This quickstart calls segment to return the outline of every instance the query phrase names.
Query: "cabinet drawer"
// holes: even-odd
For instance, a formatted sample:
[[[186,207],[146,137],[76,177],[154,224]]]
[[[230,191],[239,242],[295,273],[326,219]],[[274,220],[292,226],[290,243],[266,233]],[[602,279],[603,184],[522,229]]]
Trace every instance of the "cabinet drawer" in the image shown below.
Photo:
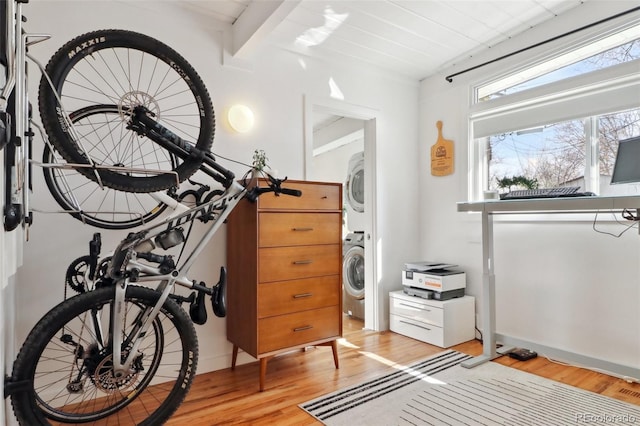
[[[342,186],[339,184],[334,185],[323,183],[319,183],[296,181],[285,181],[282,186],[288,188],[301,190],[302,197],[297,197],[281,195],[276,197],[268,193],[258,198],[258,207],[261,209],[293,209],[316,210],[337,210],[341,209],[341,190]]]
[[[293,247],[259,248],[259,268],[258,277],[260,283],[304,278],[339,274],[341,265],[341,248],[340,244]]]
[[[444,309],[436,307],[416,301],[411,301],[396,297],[390,297],[390,314],[400,315],[419,322],[435,325],[442,327],[444,324]]]
[[[259,247],[271,247],[301,245],[328,244],[333,244],[341,240],[341,213],[280,213],[260,212],[259,217]]]
[[[340,310],[338,306],[324,308],[261,319],[258,322],[260,339],[258,345],[258,353],[265,353],[333,337],[338,337],[340,333]]]
[[[339,305],[340,301],[340,275],[336,275],[305,279],[281,282],[263,283],[258,285],[258,317],[262,318],[335,305]]]
[[[441,347],[445,347],[444,342],[444,332],[443,328],[424,323],[413,319],[391,314],[390,317],[390,330],[400,334],[431,344]]]

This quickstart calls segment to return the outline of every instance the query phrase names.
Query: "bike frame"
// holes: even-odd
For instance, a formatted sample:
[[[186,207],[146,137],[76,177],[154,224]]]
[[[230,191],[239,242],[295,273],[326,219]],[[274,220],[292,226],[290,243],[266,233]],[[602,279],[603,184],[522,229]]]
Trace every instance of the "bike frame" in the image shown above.
[[[247,192],[247,188],[234,181],[221,197],[191,208],[181,213],[172,215],[163,221],[147,228],[122,241],[114,252],[109,274],[117,276],[119,271],[123,272],[122,277],[115,282],[115,296],[110,331],[111,341],[106,343],[112,345],[114,375],[128,374],[137,352],[141,340],[157,316],[161,308],[177,284],[186,288],[203,291],[202,286],[189,279],[186,275],[204,247],[224,223],[226,219]],[[219,210],[208,230],[201,238],[182,265],[178,266],[168,274],[161,272],[159,268],[138,261],[135,248],[140,244],[181,225],[209,215]],[[154,308],[143,313],[144,318],[138,318],[136,330],[126,338],[133,343],[123,363],[121,354],[123,330],[122,316],[116,313],[122,312],[127,286],[132,282],[160,282],[156,288],[161,294]],[[122,264],[115,263],[122,258]],[[96,342],[104,346],[106,342]],[[135,278],[131,278],[132,272]]]
[[[300,196],[299,191],[280,188],[280,180],[269,178],[268,188],[261,188],[254,177],[239,183],[232,172],[218,164],[211,153],[197,150],[189,141],[185,141],[157,122],[149,111],[142,107],[136,107],[130,117],[132,128],[183,160],[194,155],[202,160],[200,170],[223,185],[224,191],[219,197],[210,200],[190,208],[163,192],[150,194],[157,200],[166,204],[174,210],[167,218],[130,235],[121,242],[113,252],[105,274],[96,278],[94,274],[98,259],[97,253],[91,255],[93,264],[85,274],[86,281],[92,285],[114,286],[114,297],[109,315],[110,325],[106,335],[102,329],[99,313],[94,310],[92,314],[95,342],[101,349],[111,349],[114,377],[124,377],[131,373],[140,344],[177,285],[212,296],[215,289],[189,279],[187,274],[200,254],[240,201],[247,195],[253,201],[263,192],[273,191]],[[32,136],[29,109],[26,62],[27,58],[35,62],[49,82],[53,86],[42,65],[28,54],[29,37],[39,37],[41,41],[50,37],[44,35],[26,34],[23,29],[22,6],[29,0],[8,0],[7,11],[7,82],[0,92],[0,112],[8,112],[15,121],[15,140],[9,141],[15,145],[15,165],[11,173],[11,206],[5,206],[5,230],[8,207],[20,209],[19,221],[26,227],[31,223],[28,194],[29,186],[29,175],[26,165],[30,164],[29,144]],[[211,223],[184,261],[175,266],[171,257],[151,253],[153,239],[164,235],[173,238],[171,232],[198,219]],[[157,283],[155,290],[160,294],[157,302],[139,314],[129,335],[124,337],[125,324],[123,314],[127,288],[131,283]],[[91,163],[82,165],[66,164],[50,164],[43,167],[89,167],[94,169],[98,184],[102,185],[96,170],[102,167]],[[186,244],[188,237],[181,236],[167,248]],[[12,111],[7,111],[11,94],[15,99]],[[73,124],[65,112],[66,122],[74,135]],[[143,170],[150,173],[168,173],[163,171]],[[177,296],[178,303],[190,300]],[[50,143],[43,133],[44,143]],[[125,346],[128,352],[123,354]],[[110,167],[119,170],[124,168]]]

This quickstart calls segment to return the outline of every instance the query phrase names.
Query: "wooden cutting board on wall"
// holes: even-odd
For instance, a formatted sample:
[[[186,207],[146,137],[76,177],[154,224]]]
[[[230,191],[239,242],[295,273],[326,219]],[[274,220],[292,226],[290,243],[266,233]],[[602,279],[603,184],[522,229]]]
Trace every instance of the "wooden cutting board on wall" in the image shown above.
[[[442,121],[437,121],[436,126],[438,130],[438,138],[435,144],[431,146],[431,174],[435,176],[444,176],[453,174],[454,170],[454,144],[452,140],[444,139],[442,135],[442,128],[443,124]]]

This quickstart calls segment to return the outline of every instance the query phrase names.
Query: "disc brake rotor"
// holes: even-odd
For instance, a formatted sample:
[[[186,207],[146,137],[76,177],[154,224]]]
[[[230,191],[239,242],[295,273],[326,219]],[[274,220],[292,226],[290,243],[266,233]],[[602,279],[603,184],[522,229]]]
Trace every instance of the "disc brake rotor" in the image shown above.
[[[138,91],[131,91],[124,94],[120,99],[118,105],[118,111],[123,121],[126,121],[132,114],[135,107],[143,106],[153,114],[156,119],[160,119],[160,108],[155,98],[146,92]]]
[[[106,393],[111,394],[125,390],[133,386],[142,368],[136,367],[137,361],[134,362],[134,371],[120,377],[115,377],[113,369],[112,354],[104,358],[96,367],[94,373],[93,371],[92,380],[97,388]]]

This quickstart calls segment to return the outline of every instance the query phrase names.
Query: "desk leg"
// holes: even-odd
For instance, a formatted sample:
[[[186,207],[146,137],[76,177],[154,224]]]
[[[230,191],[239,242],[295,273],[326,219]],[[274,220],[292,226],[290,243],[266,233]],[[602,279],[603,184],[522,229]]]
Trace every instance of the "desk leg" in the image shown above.
[[[483,266],[482,304],[481,308],[483,325],[483,354],[460,364],[464,367],[471,368],[500,356],[496,351],[495,322],[495,286],[493,240],[493,216],[485,211],[482,211],[482,244]]]

